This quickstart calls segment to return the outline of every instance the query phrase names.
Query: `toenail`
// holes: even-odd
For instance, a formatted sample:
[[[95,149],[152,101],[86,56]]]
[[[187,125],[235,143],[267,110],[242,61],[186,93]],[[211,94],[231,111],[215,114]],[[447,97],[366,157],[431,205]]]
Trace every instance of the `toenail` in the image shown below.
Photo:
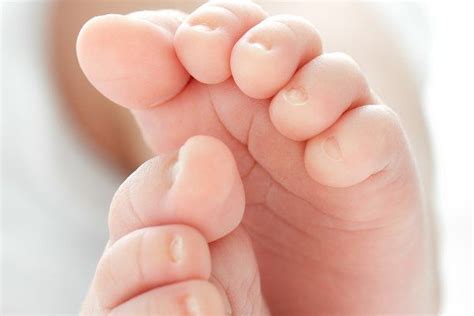
[[[211,25],[201,24],[195,24],[197,25],[192,25],[192,28],[199,31],[204,32],[209,32],[214,30],[216,29],[210,26]]]
[[[335,137],[331,136],[332,137],[327,138],[322,144],[323,151],[325,152],[327,156],[334,160],[339,161],[343,160],[342,159],[342,153],[338,142]]]
[[[183,15],[177,15],[179,16],[174,16],[175,20],[180,23],[183,23],[186,19],[187,18]]]
[[[304,105],[308,102],[308,97],[307,93],[305,89],[301,87],[297,88],[292,88],[288,90],[285,91],[283,95],[284,98],[289,104],[298,106],[299,105]]]
[[[171,260],[176,263],[180,262],[182,260],[184,251],[184,245],[183,238],[179,236],[175,236],[172,240],[170,244],[170,248],[169,249]]]
[[[270,41],[263,39],[250,38],[249,40],[248,38],[248,43],[252,45],[252,47],[257,48],[257,49],[267,51],[271,50],[272,46]]]
[[[202,20],[198,18],[197,20],[191,21],[188,22],[188,25],[195,30],[203,32],[209,32],[213,31],[217,29],[217,26]]]
[[[197,299],[192,296],[188,296],[185,300],[185,307],[188,314],[191,315],[196,316],[201,315],[200,310],[199,304],[197,300]]]

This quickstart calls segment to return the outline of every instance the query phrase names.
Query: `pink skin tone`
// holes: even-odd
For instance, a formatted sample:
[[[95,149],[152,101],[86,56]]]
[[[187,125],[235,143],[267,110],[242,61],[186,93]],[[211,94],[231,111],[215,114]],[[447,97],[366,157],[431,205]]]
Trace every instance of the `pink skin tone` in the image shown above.
[[[83,308],[82,314],[145,315],[224,315],[231,308],[229,301],[233,301],[233,309],[239,314],[249,314],[249,307],[260,306],[261,311],[265,313],[262,295],[256,296],[249,306],[244,305],[241,298],[235,299],[226,295],[237,295],[238,288],[227,290],[239,279],[241,285],[250,277],[258,274],[256,260],[248,238],[241,228],[236,229],[241,221],[245,205],[243,186],[231,153],[223,143],[214,138],[206,136],[197,136],[188,140],[177,154],[162,155],[146,162],[127,179],[115,194],[110,210],[109,223],[110,241],[98,266],[90,291]],[[227,270],[240,261],[246,263],[237,270]],[[258,286],[255,291],[260,294],[259,281],[254,284],[249,283],[248,288]],[[210,174],[209,169],[216,173],[212,180],[201,173]],[[209,282],[212,263],[214,284]]]
[[[372,91],[357,64],[348,56],[341,54],[323,54],[320,35],[308,21],[294,16],[269,16],[252,2],[213,1],[202,6],[188,16],[176,11],[139,12],[126,16],[110,15],[93,18],[82,29],[77,44],[79,62],[88,79],[105,96],[132,111],[150,148],[159,156],[138,169],[118,190],[110,210],[110,243],[105,251],[84,306],[84,313],[149,314],[153,313],[219,315],[227,313],[230,308],[235,315],[375,314],[380,313],[435,313],[435,291],[421,188],[406,136],[395,113],[385,106]]]

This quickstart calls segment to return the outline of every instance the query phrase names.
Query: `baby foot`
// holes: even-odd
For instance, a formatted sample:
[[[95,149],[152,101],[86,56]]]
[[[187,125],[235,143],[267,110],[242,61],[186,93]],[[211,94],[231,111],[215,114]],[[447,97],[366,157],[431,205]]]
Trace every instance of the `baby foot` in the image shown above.
[[[259,276],[256,262],[249,238],[241,228],[236,228],[242,219],[245,203],[243,187],[232,154],[219,140],[206,136],[196,136],[187,141],[178,153],[160,156],[145,163],[124,182],[115,195],[110,209],[109,220],[110,241],[99,263],[90,291],[81,314],[133,315],[224,315],[233,313],[239,315],[267,314],[260,288]]]
[[[361,70],[349,56],[339,53],[323,54],[319,34],[310,23],[296,16],[268,16],[260,7],[249,1],[222,1],[208,2],[188,16],[175,11],[137,12],[127,16],[109,15],[94,18],[85,25],[78,38],[77,48],[80,64],[90,82],[108,98],[132,110],[150,147],[158,154],[178,149],[189,137],[202,134],[213,136],[223,141],[232,150],[245,189],[246,203],[243,223],[252,240],[259,265],[264,295],[273,314],[304,315],[317,313],[368,314],[387,312],[432,312],[435,307],[435,294],[429,242],[426,232],[424,206],[416,168],[405,134],[396,114],[381,102],[370,88]]]

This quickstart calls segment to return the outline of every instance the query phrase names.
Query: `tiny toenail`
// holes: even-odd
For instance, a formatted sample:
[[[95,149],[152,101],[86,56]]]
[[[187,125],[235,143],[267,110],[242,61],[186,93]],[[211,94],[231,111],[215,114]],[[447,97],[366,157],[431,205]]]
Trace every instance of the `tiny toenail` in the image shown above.
[[[176,263],[180,262],[182,260],[184,252],[184,245],[183,238],[179,236],[175,236],[172,240],[170,244],[170,256],[172,261]]]
[[[297,87],[299,88],[292,88],[288,90],[285,91],[283,95],[284,98],[289,104],[298,106],[299,105],[304,105],[308,102],[308,97],[307,93],[305,89],[301,87]]]
[[[328,138],[322,143],[322,147],[327,156],[328,156],[332,159],[337,161],[341,161],[342,159],[342,153],[338,142],[335,137],[332,136]]]
[[[185,298],[185,306],[186,310],[189,315],[196,316],[201,315],[199,304],[197,300],[197,299],[192,296],[189,296]]]
[[[198,25],[194,25],[193,28],[200,31],[205,32],[209,32],[215,30],[208,25],[200,24]]]
[[[250,38],[248,41],[248,43],[252,45],[252,47],[256,48],[260,50],[268,51],[272,49],[272,47],[271,42],[263,39]]]
[[[195,30],[202,32],[209,32],[213,31],[217,29],[217,27],[205,22],[196,22],[194,23],[192,22],[188,24],[191,27]]]

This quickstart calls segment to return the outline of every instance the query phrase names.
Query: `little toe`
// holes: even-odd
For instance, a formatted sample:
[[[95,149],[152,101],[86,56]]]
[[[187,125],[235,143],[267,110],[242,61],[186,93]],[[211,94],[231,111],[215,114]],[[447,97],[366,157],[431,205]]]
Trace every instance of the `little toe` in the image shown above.
[[[353,109],[344,114],[331,128],[310,140],[306,145],[305,162],[308,173],[316,181],[322,184],[334,187],[348,187],[362,182],[371,176],[391,166],[399,155],[406,157],[405,137],[396,114],[386,106],[376,105],[368,105]]]

